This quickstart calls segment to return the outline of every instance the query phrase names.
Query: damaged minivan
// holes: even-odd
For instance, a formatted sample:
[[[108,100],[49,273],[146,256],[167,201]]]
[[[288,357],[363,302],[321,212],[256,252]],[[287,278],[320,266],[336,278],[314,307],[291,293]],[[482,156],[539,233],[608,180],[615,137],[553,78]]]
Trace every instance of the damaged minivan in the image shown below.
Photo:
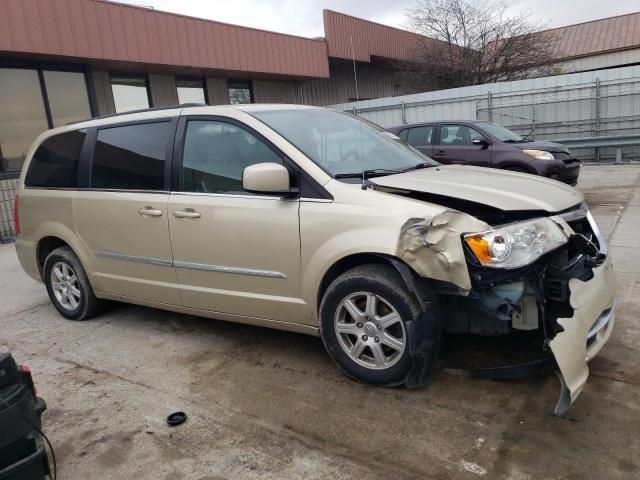
[[[166,108],[109,116],[43,132],[30,149],[21,175],[15,205],[16,248],[22,266],[30,276],[44,282],[53,305],[66,318],[84,321],[100,312],[109,299],[213,318],[319,335],[332,359],[346,375],[375,385],[416,387],[430,383],[444,332],[507,336],[519,331],[538,331],[540,350],[552,352],[562,386],[555,413],[563,414],[577,397],[588,377],[587,363],[609,339],[614,323],[615,275],[606,245],[579,191],[556,181],[520,173],[465,166],[441,166],[385,130],[346,113],[288,104]]]

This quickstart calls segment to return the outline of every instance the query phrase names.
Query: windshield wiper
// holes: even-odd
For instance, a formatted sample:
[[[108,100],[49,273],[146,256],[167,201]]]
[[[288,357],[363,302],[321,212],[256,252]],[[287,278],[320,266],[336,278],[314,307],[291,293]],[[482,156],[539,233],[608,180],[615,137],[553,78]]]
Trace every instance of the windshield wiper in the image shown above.
[[[397,174],[415,170],[435,166],[425,162],[423,162],[404,169],[386,169],[382,168],[370,169],[366,169],[360,172],[342,173],[335,174],[334,178],[338,179],[345,178],[364,178],[362,179],[370,178],[376,176],[383,176],[389,174]]]

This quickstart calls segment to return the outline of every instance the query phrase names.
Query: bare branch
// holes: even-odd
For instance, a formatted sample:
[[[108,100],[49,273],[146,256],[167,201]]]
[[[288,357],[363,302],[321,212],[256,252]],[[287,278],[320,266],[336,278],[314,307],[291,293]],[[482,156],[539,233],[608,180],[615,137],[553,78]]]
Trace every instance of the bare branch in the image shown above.
[[[549,74],[552,70],[553,38],[546,32],[541,31],[542,25],[531,22],[526,14],[506,15],[507,4],[501,0],[416,0],[415,6],[407,11],[406,28],[427,37],[415,49],[410,62],[403,62],[397,65],[404,76],[411,80],[410,90],[421,90],[454,87],[525,78]]]

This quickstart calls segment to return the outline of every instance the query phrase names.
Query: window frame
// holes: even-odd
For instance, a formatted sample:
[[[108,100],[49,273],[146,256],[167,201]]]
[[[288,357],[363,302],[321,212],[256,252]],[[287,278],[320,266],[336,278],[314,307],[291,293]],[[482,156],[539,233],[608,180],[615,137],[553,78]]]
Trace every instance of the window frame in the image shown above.
[[[83,74],[88,98],[91,117],[86,120],[89,120],[96,117],[98,112],[96,94],[93,84],[90,78],[92,66],[84,64],[74,64],[40,61],[31,61],[0,59],[0,68],[30,70],[35,70],[37,74],[45,113],[45,117],[48,129],[54,128],[53,121],[46,84],[44,78],[44,71],[74,72]],[[21,170],[6,172],[0,171],[0,180],[19,178]]]
[[[178,98],[178,104],[181,104],[179,99],[178,90],[180,81],[191,82],[200,82],[204,93],[205,102],[206,106],[210,104],[209,99],[209,91],[208,93],[206,78],[198,77],[189,77],[182,76],[178,77],[175,77],[176,95]],[[191,88],[190,86],[186,88]]]
[[[234,87],[233,84],[246,84],[248,91],[249,89],[250,100],[249,104],[254,104],[255,102],[253,84],[253,80],[229,79],[227,81],[227,94],[229,97],[229,102],[231,105],[229,90],[234,89],[240,89],[244,87]]]
[[[170,192],[174,145],[179,116],[169,116],[163,117],[112,123],[90,128],[85,139],[85,145],[81,154],[79,169],[78,190],[114,192],[129,192],[146,193],[169,194]],[[92,182],[93,160],[99,131],[114,128],[146,124],[152,123],[170,123],[167,145],[165,152],[165,162],[163,174],[163,186],[162,190],[110,188],[96,188],[92,186]]]
[[[211,121],[227,123],[243,130],[252,135],[262,142],[280,158],[287,169],[293,182],[291,186],[299,189],[296,200],[311,200],[328,201],[333,200],[332,196],[297,164],[267,138],[245,123],[236,119],[219,115],[181,115],[177,123],[176,132],[173,144],[171,179],[171,193],[185,195],[216,196],[262,199],[285,198],[291,199],[292,195],[282,195],[246,193],[221,193],[191,192],[182,190],[183,174],[183,162],[184,146],[188,121]]]
[[[148,73],[131,73],[115,71],[109,71],[109,86],[114,103],[113,105],[116,114],[121,115],[127,114],[131,112],[134,112],[141,109],[135,109],[122,112],[117,112],[117,108],[115,102],[115,95],[113,95],[113,78],[115,77],[144,79],[146,92],[147,96],[148,107],[142,110],[150,109],[154,107],[151,93],[149,77]]]

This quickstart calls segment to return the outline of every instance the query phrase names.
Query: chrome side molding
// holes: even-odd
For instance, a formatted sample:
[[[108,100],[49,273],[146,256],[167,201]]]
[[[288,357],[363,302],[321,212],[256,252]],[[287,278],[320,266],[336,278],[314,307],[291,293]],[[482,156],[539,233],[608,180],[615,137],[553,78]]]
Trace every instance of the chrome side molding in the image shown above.
[[[172,266],[176,268],[182,268],[207,271],[236,274],[265,277],[274,278],[288,278],[285,274],[281,272],[257,269],[198,263],[191,262],[175,261],[160,258],[139,256],[134,256],[122,254],[114,252],[99,251],[94,254],[99,257],[108,258],[119,260],[136,262],[162,266]]]

